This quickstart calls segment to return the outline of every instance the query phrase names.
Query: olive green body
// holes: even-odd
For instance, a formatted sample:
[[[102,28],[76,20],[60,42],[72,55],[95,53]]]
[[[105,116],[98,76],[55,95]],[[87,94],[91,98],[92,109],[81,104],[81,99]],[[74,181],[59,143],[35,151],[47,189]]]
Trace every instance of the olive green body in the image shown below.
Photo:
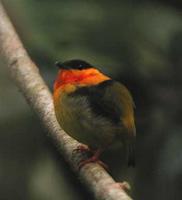
[[[133,112],[133,108],[134,104],[131,96],[128,90],[121,84],[115,81],[106,81],[94,86],[80,87],[76,87],[69,93],[65,90],[58,90],[58,98],[54,101],[55,105],[56,116],[58,121],[63,129],[71,136],[80,142],[85,144],[94,149],[103,149],[118,142],[126,144],[133,147],[133,143],[135,136],[135,128]]]
[[[86,97],[71,96],[65,93],[64,92],[61,96],[60,102],[59,103],[59,107],[56,107],[56,115],[59,122],[62,128],[71,136],[80,142],[85,144],[91,147],[92,148],[101,148],[107,145],[113,141],[118,131],[120,131],[117,126],[116,128],[111,122],[107,120],[102,117],[96,116],[96,114],[92,112],[92,111],[88,104]]]

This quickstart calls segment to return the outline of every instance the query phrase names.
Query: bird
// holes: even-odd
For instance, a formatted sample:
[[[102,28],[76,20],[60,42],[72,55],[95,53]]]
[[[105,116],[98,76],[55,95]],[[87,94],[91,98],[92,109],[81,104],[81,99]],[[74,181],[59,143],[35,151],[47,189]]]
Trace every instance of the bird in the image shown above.
[[[91,150],[93,153],[91,157],[83,161],[81,161],[79,167],[81,167],[91,162],[98,162],[104,166],[103,162],[99,160],[100,155],[109,147],[117,143],[123,144],[126,150],[128,167],[129,166],[135,167],[135,150],[136,132],[134,114],[134,110],[135,106],[134,101],[128,89],[121,83],[114,80],[100,71],[97,67],[83,60],[77,59],[72,59],[64,62],[58,61],[54,64],[59,68],[58,74],[54,82],[53,91],[53,96],[55,112],[57,120],[63,130],[69,135],[81,143],[79,150]]]

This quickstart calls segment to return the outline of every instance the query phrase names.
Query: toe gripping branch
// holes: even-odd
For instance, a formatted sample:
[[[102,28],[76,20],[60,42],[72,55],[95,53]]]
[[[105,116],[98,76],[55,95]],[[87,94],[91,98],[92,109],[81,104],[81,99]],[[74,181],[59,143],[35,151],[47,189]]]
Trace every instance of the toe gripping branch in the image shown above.
[[[88,146],[84,145],[82,145],[82,144],[78,146],[73,152],[73,156],[77,161],[78,168],[80,171],[82,167],[83,168],[86,164],[91,163],[97,163],[102,166],[105,170],[108,170],[108,166],[103,162],[100,159],[99,161],[99,157],[102,152],[102,151],[103,150],[99,149],[95,151],[91,150]]]

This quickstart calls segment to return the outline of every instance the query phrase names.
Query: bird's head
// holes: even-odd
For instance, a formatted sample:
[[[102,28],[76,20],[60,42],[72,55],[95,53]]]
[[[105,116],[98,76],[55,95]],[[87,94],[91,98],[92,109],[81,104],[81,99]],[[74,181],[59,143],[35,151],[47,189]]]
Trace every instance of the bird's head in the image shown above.
[[[95,85],[105,80],[107,80],[110,78],[103,74],[92,65],[85,61],[77,59],[73,59],[75,60],[64,61],[66,62],[61,62],[57,61],[55,64],[59,67],[59,72],[56,80],[54,84],[54,90],[60,87],[60,86],[64,87],[65,85],[70,84],[77,86],[84,86]]]

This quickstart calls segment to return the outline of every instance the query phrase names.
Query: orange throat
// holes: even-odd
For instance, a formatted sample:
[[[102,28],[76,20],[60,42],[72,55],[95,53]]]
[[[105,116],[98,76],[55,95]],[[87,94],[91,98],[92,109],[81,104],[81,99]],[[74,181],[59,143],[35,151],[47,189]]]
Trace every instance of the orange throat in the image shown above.
[[[57,89],[66,90],[67,85],[77,86],[81,86],[79,87],[86,86],[96,85],[98,84],[106,80],[107,80],[111,79],[107,76],[106,76],[94,68],[88,68],[90,69],[78,70],[60,70],[54,84],[54,93]]]

